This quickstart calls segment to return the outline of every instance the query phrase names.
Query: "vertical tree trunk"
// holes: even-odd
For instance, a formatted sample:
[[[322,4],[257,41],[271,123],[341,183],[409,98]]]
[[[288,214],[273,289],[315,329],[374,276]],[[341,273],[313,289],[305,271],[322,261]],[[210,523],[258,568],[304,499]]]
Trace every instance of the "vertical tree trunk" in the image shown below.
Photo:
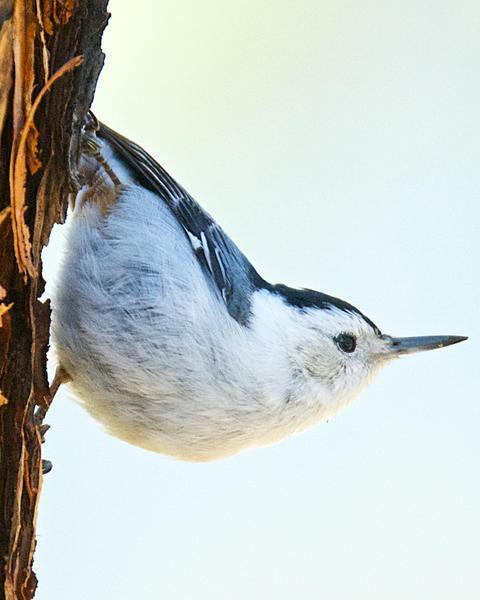
[[[49,340],[50,304],[37,300],[43,291],[41,249],[47,244],[53,223],[63,221],[68,196],[77,189],[76,169],[81,125],[92,100],[97,79],[103,63],[100,41],[108,16],[106,12],[107,0],[0,0],[0,598],[16,600],[33,598],[37,583],[32,568],[35,539],[36,514],[42,482],[40,436],[33,417],[35,406],[48,403],[49,389],[46,373],[46,356]]]

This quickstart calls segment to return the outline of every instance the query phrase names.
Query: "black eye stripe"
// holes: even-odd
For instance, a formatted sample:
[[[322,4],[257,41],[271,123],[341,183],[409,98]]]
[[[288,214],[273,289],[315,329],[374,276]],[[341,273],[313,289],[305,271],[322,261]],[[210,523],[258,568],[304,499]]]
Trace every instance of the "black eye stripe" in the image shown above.
[[[346,333],[342,333],[334,338],[334,340],[339,349],[346,353],[353,353],[356,348],[356,338],[351,334]]]

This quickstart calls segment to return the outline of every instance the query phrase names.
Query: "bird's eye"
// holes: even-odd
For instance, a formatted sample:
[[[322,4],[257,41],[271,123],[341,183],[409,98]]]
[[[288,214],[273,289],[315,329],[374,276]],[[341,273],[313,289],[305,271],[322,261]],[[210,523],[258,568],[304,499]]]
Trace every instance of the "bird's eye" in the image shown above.
[[[356,339],[352,334],[342,333],[335,337],[335,342],[340,349],[341,350],[346,353],[351,353],[355,351],[356,345]]]

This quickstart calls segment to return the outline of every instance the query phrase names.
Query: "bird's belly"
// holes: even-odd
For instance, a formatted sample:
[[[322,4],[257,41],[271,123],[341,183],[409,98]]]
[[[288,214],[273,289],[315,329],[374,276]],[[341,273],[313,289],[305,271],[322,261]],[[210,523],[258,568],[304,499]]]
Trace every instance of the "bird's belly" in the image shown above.
[[[168,210],[154,196],[150,207],[147,198],[142,197],[142,203],[128,196],[105,217],[93,206],[84,208],[72,221],[67,255],[60,276],[61,281],[53,301],[52,333],[59,362],[71,377],[74,394],[92,415],[104,424],[110,433],[133,444],[155,451],[191,460],[207,460],[231,454],[251,444],[254,433],[249,426],[248,410],[240,416],[237,409],[242,403],[226,370],[219,377],[213,372],[209,336],[218,337],[221,333],[211,330],[225,318],[231,320],[223,306],[210,294],[204,277],[183,232]],[[240,430],[238,426],[239,419],[246,426]],[[216,310],[222,310],[223,314],[211,314]]]
[[[84,406],[93,417],[104,425],[108,433],[129,443],[151,451],[190,461],[208,461],[227,457],[257,443],[255,432],[244,419],[241,426],[234,420],[234,411],[225,406],[206,406],[205,400],[194,397],[187,397],[170,393],[163,395],[160,390],[155,398],[132,395],[113,395],[111,390],[85,386],[83,381],[74,380],[71,385]]]

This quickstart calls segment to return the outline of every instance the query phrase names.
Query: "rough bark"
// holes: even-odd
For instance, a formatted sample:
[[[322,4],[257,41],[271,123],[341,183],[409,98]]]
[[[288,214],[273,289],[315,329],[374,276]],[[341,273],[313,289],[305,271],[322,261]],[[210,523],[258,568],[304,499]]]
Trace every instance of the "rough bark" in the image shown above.
[[[47,244],[53,224],[64,219],[68,197],[77,190],[76,166],[78,157],[80,128],[92,100],[97,79],[103,63],[100,40],[108,18],[105,0],[0,0],[0,598],[20,600],[33,598],[37,583],[32,567],[35,544],[35,521],[42,481],[40,434],[34,420],[35,407],[48,404],[50,394],[46,371],[46,356],[49,340],[50,306],[38,300],[43,291],[41,249]]]

